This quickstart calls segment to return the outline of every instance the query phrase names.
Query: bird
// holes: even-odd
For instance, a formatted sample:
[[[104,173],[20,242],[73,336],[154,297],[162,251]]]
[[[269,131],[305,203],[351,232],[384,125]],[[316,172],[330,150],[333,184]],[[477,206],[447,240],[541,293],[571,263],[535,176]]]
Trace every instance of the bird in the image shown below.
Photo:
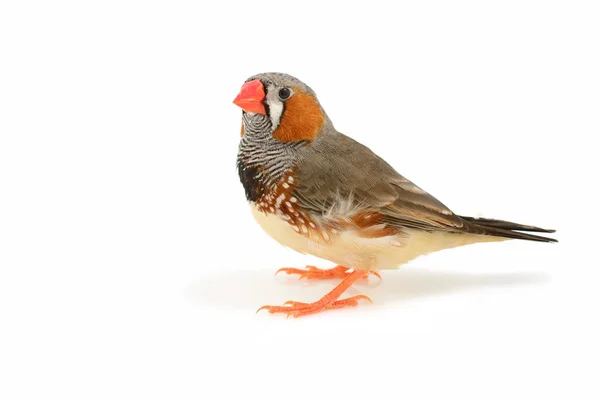
[[[331,291],[313,302],[288,301],[280,305],[266,305],[259,308],[270,313],[298,317],[333,309],[357,306],[360,300],[372,302],[365,294],[341,299],[345,291],[355,283],[372,275],[381,277],[378,271],[397,268],[418,257],[437,251],[478,243],[517,239],[541,242],[558,242],[554,239],[525,232],[552,233],[556,231],[496,219],[478,218],[457,215],[430,194],[400,174],[387,162],[363,144],[336,130],[313,90],[299,79],[285,73],[270,72],[253,75],[244,82],[233,103],[242,109],[242,125],[237,157],[237,171],[253,216],[264,231],[279,243],[293,250],[333,262],[337,267],[323,270],[310,265],[305,268],[282,268],[277,271],[298,275],[302,279],[343,279]]]

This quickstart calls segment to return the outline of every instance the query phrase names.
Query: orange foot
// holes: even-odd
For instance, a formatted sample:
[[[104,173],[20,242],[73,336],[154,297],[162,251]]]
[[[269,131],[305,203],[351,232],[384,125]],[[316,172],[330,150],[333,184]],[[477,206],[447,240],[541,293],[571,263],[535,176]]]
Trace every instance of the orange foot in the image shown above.
[[[322,279],[345,278],[350,275],[349,268],[342,266],[338,266],[331,269],[321,269],[308,265],[305,270],[294,268],[282,268],[275,272],[276,276],[279,272],[284,272],[288,274],[296,274],[300,275],[299,279],[307,279],[311,280],[316,279]],[[369,271],[360,279],[368,279],[368,275],[373,275],[381,279],[381,277],[379,273],[375,271]]]
[[[340,300],[337,299],[355,282],[368,276],[369,272],[360,270],[356,270],[346,274],[344,280],[330,292],[314,303],[305,303],[290,301],[285,302],[283,306],[263,306],[256,311],[258,312],[264,309],[272,313],[285,313],[289,316],[298,317],[319,312],[329,309],[334,309],[357,305],[359,300],[363,299],[371,302],[371,299],[364,295],[359,295]]]

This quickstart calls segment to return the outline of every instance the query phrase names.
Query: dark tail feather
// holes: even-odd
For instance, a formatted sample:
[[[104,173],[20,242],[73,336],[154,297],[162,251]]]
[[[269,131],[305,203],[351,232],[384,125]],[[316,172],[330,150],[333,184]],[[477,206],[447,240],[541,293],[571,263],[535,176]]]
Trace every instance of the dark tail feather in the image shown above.
[[[553,233],[556,231],[553,229],[545,229],[533,226],[524,225],[501,220],[467,217],[461,216],[461,218],[468,221],[480,226],[484,226],[497,228],[502,229],[524,231],[536,232],[549,233]]]
[[[542,242],[558,242],[556,239],[535,235],[524,233],[518,231],[524,231],[548,233],[554,233],[556,230],[544,229],[537,227],[519,224],[506,221],[482,218],[464,217],[460,217],[469,223],[469,231],[480,234],[495,236],[518,239],[528,240]]]

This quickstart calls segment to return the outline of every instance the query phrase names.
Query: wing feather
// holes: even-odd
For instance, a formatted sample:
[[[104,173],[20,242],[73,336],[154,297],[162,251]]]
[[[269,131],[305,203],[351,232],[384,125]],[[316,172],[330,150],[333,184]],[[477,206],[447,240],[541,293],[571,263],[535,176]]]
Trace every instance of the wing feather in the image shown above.
[[[390,165],[365,146],[338,132],[334,132],[318,137],[310,146],[299,160],[296,170],[299,184],[295,190],[295,194],[301,207],[313,215],[321,215],[325,221],[351,221],[358,215],[377,215],[369,222],[383,227],[381,233],[395,229],[400,233],[404,227],[429,231],[444,231],[460,233],[470,233],[555,243],[555,239],[518,232],[519,230],[550,233],[555,231],[504,221],[485,219],[479,219],[458,216],[438,200],[395,171]],[[365,221],[360,219],[362,228],[366,228]]]
[[[461,231],[465,222],[438,200],[397,172],[386,162],[365,146],[342,134],[337,133],[321,136],[307,152],[306,156],[300,159],[297,170],[298,186],[295,193],[301,207],[318,214],[327,209],[330,217],[338,207],[337,218],[350,217],[341,213],[342,209],[353,210],[357,213],[369,210],[381,214],[385,223],[399,228],[406,227],[428,230],[452,230]],[[345,207],[339,207],[343,202]]]

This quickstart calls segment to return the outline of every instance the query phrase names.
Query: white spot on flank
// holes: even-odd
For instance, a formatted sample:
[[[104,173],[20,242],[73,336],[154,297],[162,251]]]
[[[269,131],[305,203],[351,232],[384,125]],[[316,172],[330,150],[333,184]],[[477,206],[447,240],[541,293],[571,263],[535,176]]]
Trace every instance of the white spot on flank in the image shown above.
[[[280,208],[281,203],[285,198],[285,194],[281,194],[276,200],[276,207]]]
[[[274,213],[275,212],[274,207],[270,206],[272,207],[269,207],[270,212]]]
[[[294,178],[291,176],[288,177],[288,182],[291,183],[293,183],[294,182]]]
[[[316,228],[316,226],[313,222],[309,222],[309,226],[313,228]]]
[[[327,232],[323,231],[322,234],[323,238],[327,241],[331,240],[330,239],[330,238]]]
[[[335,229],[331,229],[331,231],[333,234],[337,234],[339,232]]]
[[[290,208],[290,210],[293,210],[291,203],[288,201],[285,202],[285,203],[288,208]]]
[[[306,222],[301,218],[299,216],[298,220],[303,224]]]
[[[296,226],[292,226],[293,228],[296,232],[300,232],[300,229]]]
[[[291,197],[290,200],[292,203],[296,203],[297,201],[298,200],[294,197]]]
[[[302,231],[303,233],[307,233],[308,231],[306,225],[302,225]]]
[[[284,182],[282,185],[283,187],[287,189],[288,187],[289,189],[289,185],[288,184]]]

